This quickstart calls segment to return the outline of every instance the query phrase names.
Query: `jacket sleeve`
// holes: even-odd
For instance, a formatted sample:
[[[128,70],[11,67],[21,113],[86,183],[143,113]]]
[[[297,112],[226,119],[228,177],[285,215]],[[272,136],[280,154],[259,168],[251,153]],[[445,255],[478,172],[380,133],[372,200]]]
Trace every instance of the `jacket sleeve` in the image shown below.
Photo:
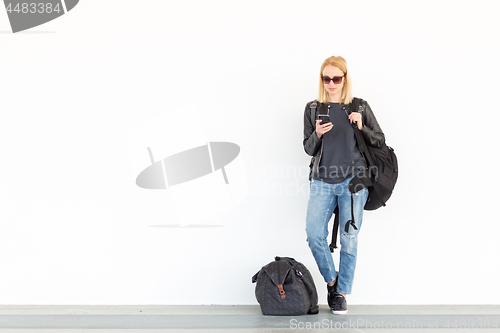
[[[321,145],[322,140],[318,138],[315,132],[315,122],[314,125],[311,121],[311,113],[310,104],[313,102],[309,102],[305,107],[304,116],[304,135],[303,144],[305,152],[310,156],[314,156],[317,152]]]
[[[376,119],[375,115],[366,101],[361,101],[363,108],[364,106],[363,117],[363,127],[361,132],[366,142],[370,145],[374,147],[380,148],[385,142],[385,136]]]

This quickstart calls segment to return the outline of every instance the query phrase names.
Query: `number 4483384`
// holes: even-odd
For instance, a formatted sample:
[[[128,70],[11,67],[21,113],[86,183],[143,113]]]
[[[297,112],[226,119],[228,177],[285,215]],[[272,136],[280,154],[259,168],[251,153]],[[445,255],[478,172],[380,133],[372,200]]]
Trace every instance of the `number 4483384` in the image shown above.
[[[59,13],[63,10],[60,9],[60,4],[58,3],[54,6],[50,3],[17,3],[13,9],[12,7],[12,3],[9,3],[6,9],[9,14],[13,12],[26,14],[29,13],[33,14],[38,13],[42,14],[43,13],[47,13],[49,14],[54,12]]]

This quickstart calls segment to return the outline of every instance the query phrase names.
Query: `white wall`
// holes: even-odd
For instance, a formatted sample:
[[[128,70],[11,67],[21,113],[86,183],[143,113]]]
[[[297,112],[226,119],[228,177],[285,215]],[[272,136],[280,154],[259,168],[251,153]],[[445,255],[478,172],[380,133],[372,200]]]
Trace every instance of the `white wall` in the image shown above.
[[[386,208],[366,213],[360,239],[358,267],[350,304],[428,304],[499,303],[498,194],[496,131],[499,118],[497,95],[499,83],[498,1],[308,1],[195,1],[82,0],[77,7],[63,17],[23,33],[11,34],[6,12],[0,10],[1,161],[0,166],[0,303],[5,304],[256,304],[251,276],[276,255],[294,257],[309,267],[317,283],[321,303],[326,303],[324,285],[305,240],[304,222],[308,195],[307,167],[309,160],[302,147],[302,120],[305,103],[316,97],[318,69],[322,61],[332,54],[346,57],[355,86],[355,95],[368,100],[399,159],[400,177],[394,194]],[[163,148],[175,153],[197,145],[193,142],[224,141],[237,143],[242,149],[227,176],[248,193],[231,210],[186,224],[182,217],[200,212],[201,199],[194,192],[192,206],[178,206],[173,190],[144,190],[135,185],[135,176],[150,163],[144,141],[134,141],[141,126],[161,117],[171,119],[165,126]],[[184,205],[191,196],[184,193]]]

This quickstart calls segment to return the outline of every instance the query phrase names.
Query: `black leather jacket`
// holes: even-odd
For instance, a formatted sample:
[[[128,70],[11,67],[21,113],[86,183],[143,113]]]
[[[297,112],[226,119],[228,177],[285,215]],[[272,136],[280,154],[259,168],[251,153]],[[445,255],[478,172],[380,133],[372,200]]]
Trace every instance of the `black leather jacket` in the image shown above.
[[[310,166],[312,172],[318,172],[323,149],[323,140],[317,137],[315,132],[316,114],[327,114],[327,104],[317,102],[317,108],[312,116],[310,107],[313,101],[306,104],[304,114],[304,136],[303,145],[306,153],[312,157]],[[360,104],[365,109],[362,113],[362,119],[363,127],[361,131],[366,144],[379,148],[380,148],[385,141],[385,137],[370,107],[366,101],[361,100]],[[348,104],[343,107],[348,114],[352,113],[351,106],[353,104]]]

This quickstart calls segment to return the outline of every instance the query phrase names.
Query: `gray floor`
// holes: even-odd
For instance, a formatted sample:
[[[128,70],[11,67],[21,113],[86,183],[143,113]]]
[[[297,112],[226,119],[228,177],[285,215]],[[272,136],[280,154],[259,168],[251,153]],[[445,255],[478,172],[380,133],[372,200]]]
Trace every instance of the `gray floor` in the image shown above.
[[[126,332],[130,333],[137,332],[191,332],[201,333],[224,332],[247,333],[309,332],[325,332],[339,329],[343,332],[476,332],[500,332],[500,305],[390,305],[379,306],[369,305],[350,305],[348,315],[333,316],[326,305],[320,306],[320,313],[314,316],[282,317],[263,316],[258,306],[141,306],[0,306],[0,332],[14,332],[18,333],[35,332]]]

